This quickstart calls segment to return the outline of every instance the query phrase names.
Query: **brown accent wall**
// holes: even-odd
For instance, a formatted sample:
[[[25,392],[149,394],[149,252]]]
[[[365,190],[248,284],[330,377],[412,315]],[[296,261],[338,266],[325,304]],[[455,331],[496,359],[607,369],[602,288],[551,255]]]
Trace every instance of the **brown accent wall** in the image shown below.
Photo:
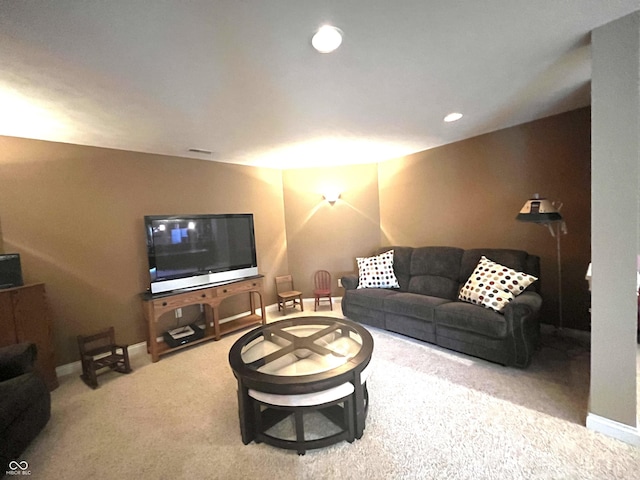
[[[78,360],[76,336],[114,324],[119,341],[130,343],[145,341],[146,333],[139,294],[147,288],[149,283],[143,216],[149,214],[210,213],[254,213],[259,270],[266,275],[267,305],[275,302],[272,272],[288,269],[285,245],[282,178],[280,171],[189,159],[7,137],[0,137],[0,214],[4,252],[20,252],[26,282],[45,282],[53,317],[55,342],[58,365]],[[222,316],[232,315],[248,309],[248,301],[241,299],[223,301]],[[198,315],[198,311],[189,311],[186,315]],[[166,319],[169,326],[174,319]]]

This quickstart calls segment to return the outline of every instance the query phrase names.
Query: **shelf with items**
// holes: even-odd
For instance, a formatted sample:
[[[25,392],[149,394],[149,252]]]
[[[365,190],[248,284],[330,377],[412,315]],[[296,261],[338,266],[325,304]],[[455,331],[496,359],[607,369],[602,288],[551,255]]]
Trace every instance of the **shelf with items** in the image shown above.
[[[142,295],[143,307],[148,329],[147,347],[153,362],[157,362],[162,355],[210,340],[219,340],[222,336],[254,325],[266,323],[263,288],[263,279],[261,275],[240,280],[232,281],[186,291],[181,291],[158,295],[153,295],[146,293]],[[157,337],[162,337],[163,331],[159,331],[158,324],[160,317],[165,313],[181,308],[198,304],[203,305],[205,321],[204,336],[200,338],[178,346],[172,347]],[[225,299],[238,295],[249,295],[250,301],[250,311],[247,315],[221,323],[219,312],[220,303]],[[259,307],[260,313],[256,312]]]

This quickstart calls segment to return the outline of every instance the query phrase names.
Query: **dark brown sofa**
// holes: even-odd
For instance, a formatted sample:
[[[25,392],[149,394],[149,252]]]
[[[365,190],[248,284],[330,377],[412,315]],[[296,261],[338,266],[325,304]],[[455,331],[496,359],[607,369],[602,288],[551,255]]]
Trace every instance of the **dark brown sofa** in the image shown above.
[[[49,421],[51,409],[50,393],[44,380],[33,370],[37,352],[35,344],[23,343],[0,347],[0,476],[10,470],[9,463],[14,460],[18,461],[22,453]]]
[[[348,275],[341,278],[345,293],[342,300],[343,314],[348,318],[359,322],[405,335],[444,347],[508,366],[527,367],[539,342],[540,331],[538,318],[542,300],[538,292],[539,281],[535,282],[508,304],[501,313],[481,306],[459,301],[457,294],[474,270],[482,256],[512,269],[539,277],[540,271],[539,258],[524,251],[505,249],[475,249],[465,250],[453,247],[392,247],[381,248],[376,254],[394,249],[393,266],[399,285],[398,289],[372,288],[358,288],[359,275]]]

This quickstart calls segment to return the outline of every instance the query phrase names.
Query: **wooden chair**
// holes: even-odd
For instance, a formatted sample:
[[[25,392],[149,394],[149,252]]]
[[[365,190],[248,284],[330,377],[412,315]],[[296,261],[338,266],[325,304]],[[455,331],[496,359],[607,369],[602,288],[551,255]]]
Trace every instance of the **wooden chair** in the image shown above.
[[[292,306],[294,309],[296,305],[300,305],[301,311],[304,311],[302,296],[302,292],[295,290],[292,276],[290,275],[278,276],[275,279],[278,304],[278,312],[282,309],[283,313],[286,313],[286,306],[287,302],[292,302]]]
[[[331,310],[332,310],[331,283],[331,275],[328,271],[324,270],[320,270],[315,273],[314,277],[314,281],[315,287],[313,292],[315,297],[314,312],[320,304],[321,299],[328,299]]]
[[[98,387],[97,376],[96,372],[103,368],[109,368],[121,373],[129,373],[132,371],[130,367],[128,352],[128,345],[120,345],[116,344],[114,327],[110,327],[95,334],[86,336],[81,335],[77,336],[80,353],[83,374],[81,376],[82,380],[90,387],[94,389]]]

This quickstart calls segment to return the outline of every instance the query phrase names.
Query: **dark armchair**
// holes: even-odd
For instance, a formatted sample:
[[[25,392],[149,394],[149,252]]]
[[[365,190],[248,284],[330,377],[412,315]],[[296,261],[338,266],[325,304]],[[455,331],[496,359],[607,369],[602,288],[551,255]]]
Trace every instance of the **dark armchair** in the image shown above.
[[[33,369],[37,353],[36,346],[30,342],[0,347],[0,473],[9,470],[8,465],[10,461],[17,460],[30,443],[46,425],[50,417],[51,407],[50,394],[45,382]]]

